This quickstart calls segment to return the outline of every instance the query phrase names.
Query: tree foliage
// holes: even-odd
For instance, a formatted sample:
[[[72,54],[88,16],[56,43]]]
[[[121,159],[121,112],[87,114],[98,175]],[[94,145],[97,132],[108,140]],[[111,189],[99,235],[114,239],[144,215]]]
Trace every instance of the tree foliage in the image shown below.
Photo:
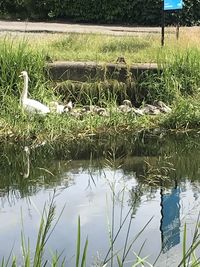
[[[147,25],[158,26],[161,22],[161,18],[162,0],[5,0],[0,2],[0,11],[1,15],[6,16],[6,15],[15,18],[48,20],[46,19],[62,19],[82,22],[109,23],[117,23],[141,25]],[[179,17],[180,25],[200,25],[200,0],[184,0],[184,9],[178,12],[166,12],[166,23],[171,24],[175,23]]]

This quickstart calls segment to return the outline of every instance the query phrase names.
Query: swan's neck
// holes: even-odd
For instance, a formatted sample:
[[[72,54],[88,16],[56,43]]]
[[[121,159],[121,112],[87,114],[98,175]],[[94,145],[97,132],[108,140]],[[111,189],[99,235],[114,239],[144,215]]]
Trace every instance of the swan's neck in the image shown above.
[[[28,76],[24,76],[24,87],[22,92],[21,99],[22,102],[27,99],[28,95]]]

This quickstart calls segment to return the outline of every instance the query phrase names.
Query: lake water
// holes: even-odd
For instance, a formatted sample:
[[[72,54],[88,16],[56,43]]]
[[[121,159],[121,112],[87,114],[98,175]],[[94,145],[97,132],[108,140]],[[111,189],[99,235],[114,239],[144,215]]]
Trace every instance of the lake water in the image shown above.
[[[99,266],[98,262],[110,259],[110,237],[112,230],[115,241],[113,247],[113,253],[118,252],[121,258],[127,253],[124,266],[131,266],[138,254],[143,258],[147,257],[147,261],[155,266],[165,266],[176,267],[180,263],[182,255],[184,223],[187,223],[187,246],[191,244],[195,226],[198,218],[200,200],[199,196],[200,186],[200,155],[199,134],[190,136],[186,135],[166,136],[159,135],[146,137],[107,137],[103,139],[91,138],[83,142],[81,141],[53,146],[48,144],[37,146],[33,144],[21,144],[15,145],[7,143],[1,143],[0,206],[0,258],[8,257],[11,251],[21,262],[21,242],[22,220],[26,238],[30,240],[31,249],[33,253],[36,240],[42,212],[44,205],[49,202],[55,191],[56,219],[64,207],[61,217],[47,244],[44,258],[51,260],[52,251],[57,251],[67,258],[64,266],[75,267],[75,257],[78,219],[80,215],[82,251],[86,238],[88,237],[87,266]],[[113,266],[118,266],[114,259]],[[110,260],[107,266],[111,266]],[[51,266],[49,262],[46,266]]]

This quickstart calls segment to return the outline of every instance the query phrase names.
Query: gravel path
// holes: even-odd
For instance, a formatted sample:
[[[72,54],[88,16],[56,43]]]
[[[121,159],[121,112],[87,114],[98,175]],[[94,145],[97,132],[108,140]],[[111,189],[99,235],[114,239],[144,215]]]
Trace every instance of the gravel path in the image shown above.
[[[61,23],[39,22],[16,21],[1,21],[0,19],[0,32],[30,32],[37,33],[41,32],[54,33],[98,33],[114,35],[128,35],[145,34],[154,33],[159,34],[162,30],[158,27],[134,27],[106,25],[102,25],[80,24]]]

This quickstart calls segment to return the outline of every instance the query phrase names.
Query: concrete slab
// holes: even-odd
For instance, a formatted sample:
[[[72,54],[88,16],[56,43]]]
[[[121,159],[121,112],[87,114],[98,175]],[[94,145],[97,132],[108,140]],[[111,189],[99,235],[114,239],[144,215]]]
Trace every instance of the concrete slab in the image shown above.
[[[114,64],[112,63],[106,63],[108,64],[103,63],[101,64],[93,62],[84,62],[62,61],[56,61],[58,62],[48,63],[47,68],[49,75],[52,80],[59,81],[71,80],[85,82],[94,80],[115,79],[119,81],[124,82],[131,78],[137,78],[146,73],[153,73],[158,72],[158,68],[157,64],[148,63],[142,64],[137,63],[137,64],[128,65],[119,63]]]

